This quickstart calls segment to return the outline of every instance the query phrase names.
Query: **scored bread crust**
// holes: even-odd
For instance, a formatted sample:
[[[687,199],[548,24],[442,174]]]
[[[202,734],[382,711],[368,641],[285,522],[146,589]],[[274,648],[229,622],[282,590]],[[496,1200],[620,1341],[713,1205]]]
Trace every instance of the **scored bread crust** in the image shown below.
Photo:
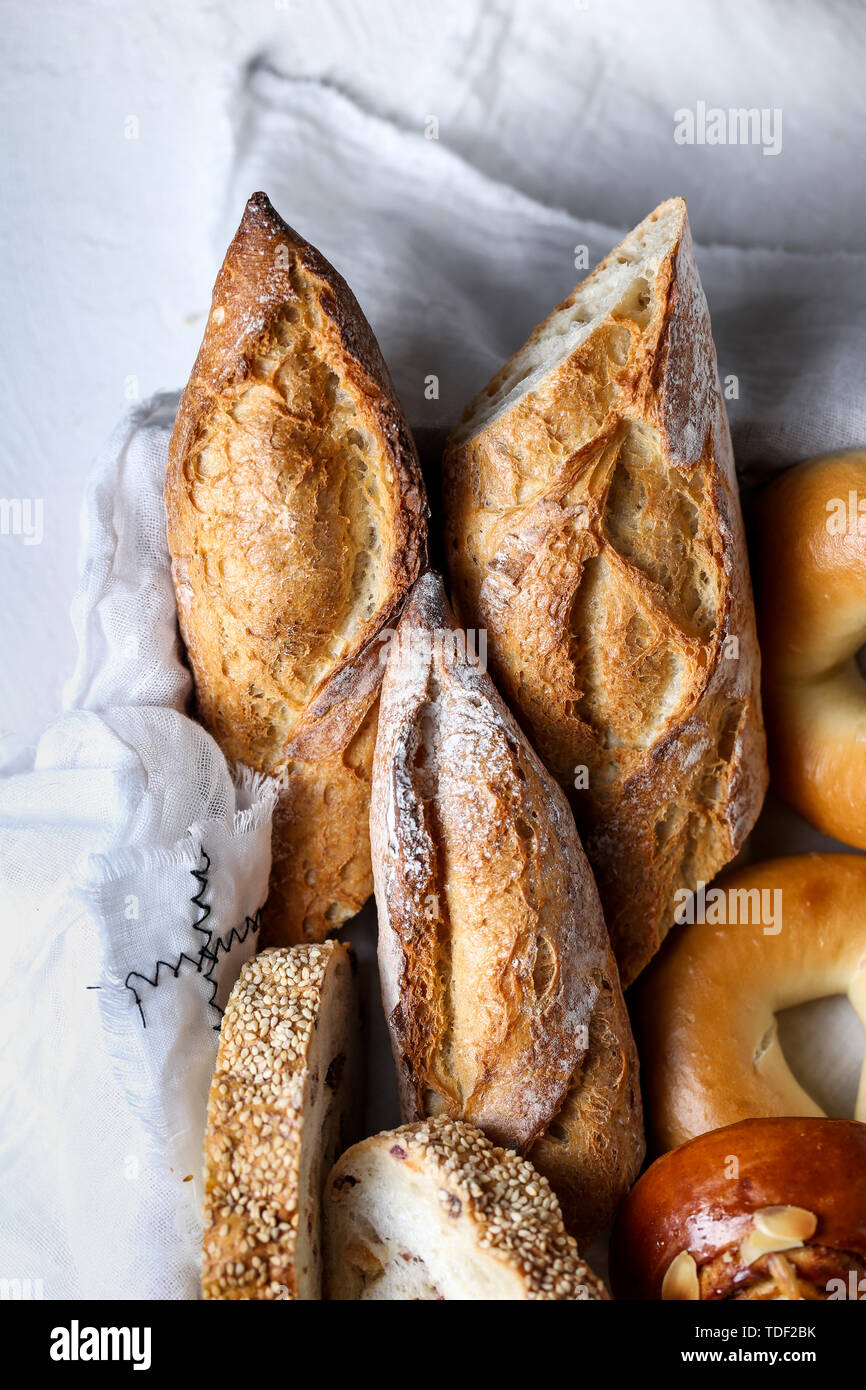
[[[569,1229],[584,1241],[603,1227],[639,1170],[644,1151],[637,1057],[597,893],[566,799],[531,748],[484,670],[469,661],[438,576],[428,571],[416,584],[392,641],[383,687],[373,778],[371,829],[383,1000],[394,1052],[403,1116],[409,1121],[440,1113],[468,1120],[498,1142],[528,1154],[557,1191]]]
[[[325,1297],[334,1300],[368,1300],[377,1296],[376,1282],[385,1279],[406,1298],[447,1299],[443,1286],[456,1298],[558,1301],[607,1300],[605,1285],[580,1258],[575,1240],[566,1233],[556,1200],[547,1183],[526,1160],[493,1145],[480,1131],[465,1123],[442,1117],[388,1131],[360,1142],[343,1155],[332,1170],[325,1187],[326,1266]],[[418,1243],[421,1206],[433,1209],[431,1248]]]
[[[754,614],[735,468],[708,316],[682,199],[672,199],[634,230],[552,314],[468,407],[446,450],[443,484],[446,561],[458,620],[487,630],[492,675],[545,762],[568,791],[601,895],[624,986],[631,982],[654,953],[673,921],[674,892],[710,878],[734,856],[758,814],[767,780]]]
[[[711,1300],[827,1299],[829,1280],[841,1278],[847,1290],[852,1270],[858,1281],[866,1274],[866,1126],[853,1121],[789,1117],[747,1120],[705,1134],[659,1158],[642,1176],[618,1211],[610,1248],[612,1286],[617,1299],[659,1299],[672,1297]],[[762,1232],[754,1217],[768,1208],[796,1208],[815,1217],[814,1230],[805,1225],[787,1248],[783,1234],[792,1214],[776,1211],[770,1219],[784,1238],[763,1243],[776,1249],[748,1245]],[[684,1251],[693,1263],[690,1284],[680,1279],[680,1291],[663,1288],[668,1269]],[[797,1224],[788,1224],[788,1232],[797,1234]]]
[[[179,621],[195,680],[197,714],[230,759],[281,779],[275,819],[270,894],[264,910],[263,938],[280,944],[321,938],[360,908],[371,890],[368,830],[369,783],[382,664],[380,632],[396,617],[426,555],[426,501],[415,448],[372,330],[345,282],[323,257],[278,216],[263,193],[250,199],[218,276],[202,346],[180,404],[169,451],[165,498]]]
[[[202,1283],[205,1300],[315,1300],[321,1297],[322,1236],[320,1207],[322,1183],[335,1157],[358,1130],[357,1035],[358,1022],[354,957],[350,946],[331,940],[320,944],[265,950],[244,965],[226,1006],[210,1094],[204,1153],[205,1190]]]

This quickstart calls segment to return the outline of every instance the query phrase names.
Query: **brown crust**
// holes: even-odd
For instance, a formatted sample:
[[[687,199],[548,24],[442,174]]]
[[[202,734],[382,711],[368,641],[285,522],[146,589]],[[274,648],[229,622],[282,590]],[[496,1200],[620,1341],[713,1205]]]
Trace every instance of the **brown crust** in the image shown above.
[[[737,851],[758,814],[767,780],[759,688],[759,655],[735,469],[707,311],[682,200],[671,200],[638,227],[542,325],[474,403],[452,439],[446,452],[443,495],[447,561],[456,611],[461,622],[487,629],[492,676],[550,769],[567,789],[596,878],[624,985],[631,982],[652,956],[672,923],[675,890],[713,876]],[[524,388],[521,364],[564,341],[553,322],[633,255],[636,244],[667,218],[671,236],[642,301],[608,312],[567,356]],[[496,397],[511,377],[525,394],[485,416],[484,397]],[[575,789],[575,772],[588,768],[589,787]]]
[[[700,920],[678,926],[629,999],[642,1059],[648,1130],[653,1153],[672,1148],[706,1131],[744,1119],[763,1116],[820,1115],[821,1110],[795,1079],[786,1062],[776,1028],[776,1011],[810,1000],[844,993],[866,1023],[866,856],[816,853],[773,860],[727,873],[707,891]],[[866,1079],[854,1110],[857,1120],[866,1120]]]
[[[527,1153],[551,1181],[563,1205],[568,1225],[584,1238],[603,1227],[641,1164],[643,1142],[636,1054],[597,894],[565,797],[536,756],[484,671],[467,660],[438,575],[428,573],[416,584],[392,643],[383,689],[373,779],[371,830],[380,937],[380,970],[405,1119],[443,1113],[474,1123],[495,1141]]]
[[[311,1051],[330,1025],[344,1031],[353,1020],[340,1018],[335,1022],[322,1016],[336,1005],[327,991],[337,968],[355,970],[351,946],[329,940],[320,944],[265,950],[244,965],[229,998],[221,1026],[219,1048],[209,1096],[204,1153],[205,1184],[202,1283],[205,1300],[284,1300],[320,1298],[320,1255],[315,1250],[311,1269],[298,1268],[300,1222],[308,1233],[318,1226],[319,1190],[303,1191],[302,1143],[313,1147],[312,1165],[320,1164],[319,1181],[323,1182],[336,1150],[321,1151],[327,1140],[321,1130],[308,1134],[318,1097],[333,1093],[332,1104],[338,1104],[337,1093],[343,1086],[350,1108],[356,1085],[354,1056],[344,1056],[335,1082],[311,1070]]]
[[[860,450],[808,461],[787,471],[768,488],[761,498],[758,593],[764,691],[774,788],[817,829],[850,845],[866,850],[866,688],[855,661],[863,639],[866,604],[866,517],[855,509],[866,493],[866,451]]]
[[[180,626],[195,679],[198,715],[231,760],[282,778],[271,893],[265,912],[265,938],[284,942],[320,938],[361,906],[371,887],[366,817],[373,740],[369,732],[382,672],[379,634],[396,616],[426,556],[426,503],[415,448],[373,333],[346,283],[319,253],[280,219],[263,193],[252,196],[215,283],[211,312],[198,358],[182,398],[171,441],[165,496]]]
[[[664,1276],[675,1257],[686,1250],[695,1260],[702,1299],[774,1297],[773,1283],[793,1277],[799,1288],[793,1297],[828,1298],[827,1281],[833,1277],[848,1282],[850,1270],[861,1276],[866,1258],[866,1125],[846,1120],[775,1118],[749,1120],[705,1134],[658,1159],[641,1178],[619,1210],[612,1237],[610,1259],[612,1285],[617,1299],[661,1299]],[[773,1206],[793,1206],[815,1214],[817,1227],[801,1248],[782,1252],[783,1264],[775,1269],[769,1256],[746,1264],[740,1244],[755,1228],[753,1214]]]

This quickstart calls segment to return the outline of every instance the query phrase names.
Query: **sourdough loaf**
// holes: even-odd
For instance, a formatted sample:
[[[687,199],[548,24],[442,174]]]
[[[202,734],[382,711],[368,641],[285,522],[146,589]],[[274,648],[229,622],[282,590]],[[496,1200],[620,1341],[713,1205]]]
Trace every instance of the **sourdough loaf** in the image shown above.
[[[487,630],[491,674],[545,762],[568,791],[597,881],[624,985],[640,972],[673,922],[675,891],[709,879],[738,851],[760,808],[767,780],[753,606],[735,470],[705,299],[697,272],[684,201],[675,198],[659,206],[554,310],[467,409],[447,448],[444,473],[445,551],[455,609],[462,624]]]
[[[485,1131],[493,1141],[526,1154],[549,1179],[579,1240],[603,1228],[638,1171],[644,1151],[637,1059],[598,896],[566,799],[534,752],[471,651],[472,636],[456,629],[439,577],[429,572],[418,581],[392,641],[382,693],[373,779],[371,827],[383,998],[392,1041],[405,1120],[440,1114],[463,1119]]]
[[[320,938],[358,910],[371,890],[368,826],[369,786],[382,667],[380,633],[393,620],[420,569],[426,546],[426,505],[415,450],[374,336],[348,286],[322,256],[279,218],[264,193],[252,196],[217,279],[202,347],[181,401],[172,439],[165,488],[169,542],[181,630],[194,676],[198,715],[230,759],[281,779],[274,825],[271,888],[264,914],[263,939],[283,943]]]

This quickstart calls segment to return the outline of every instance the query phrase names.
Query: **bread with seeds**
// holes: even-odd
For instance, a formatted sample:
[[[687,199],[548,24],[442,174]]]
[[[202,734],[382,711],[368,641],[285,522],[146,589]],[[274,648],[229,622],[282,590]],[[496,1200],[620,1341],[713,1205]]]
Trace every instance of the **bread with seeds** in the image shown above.
[[[375,338],[348,286],[323,257],[279,218],[264,193],[251,198],[217,279],[201,350],[182,398],[171,441],[165,488],[169,543],[181,631],[194,677],[197,713],[229,759],[280,779],[270,890],[263,917],[263,940],[276,944],[319,939],[359,910],[372,890],[367,812],[381,670],[379,634],[396,616],[421,567],[426,547],[426,504],[415,448]]]
[[[757,816],[767,784],[758,647],[737,479],[706,301],[696,265],[684,200],[661,203],[548,317],[470,405],[448,444],[444,470],[445,551],[456,614],[464,625],[486,629],[492,676],[546,764],[567,790],[597,882],[625,986],[645,967],[673,922],[677,891],[708,881],[736,854]]]
[[[380,974],[405,1120],[440,1114],[467,1120],[496,1142],[529,1155],[561,1199],[567,1226],[583,1242],[605,1226],[640,1169],[644,1146],[637,1057],[599,899],[565,796],[532,749],[478,660],[480,645],[455,626],[439,577],[428,571],[416,585],[392,641],[383,687],[373,778],[371,834],[379,931]]]
[[[536,1300],[549,1301],[605,1300],[608,1296],[603,1284],[579,1256],[576,1242],[565,1231],[558,1203],[546,1180],[513,1152],[493,1146],[481,1132],[465,1123],[441,1117],[383,1133],[351,1147],[332,1169],[325,1188],[325,1298],[346,1301]]]
[[[332,941],[321,944],[266,950],[245,964],[232,992],[223,1019],[216,1067],[210,1091],[206,1137],[202,1286],[205,1300],[318,1300],[321,1296],[322,1247],[321,1196],[323,1181],[335,1157],[357,1132],[359,1084],[356,1072],[358,1013],[353,952],[349,946]]]

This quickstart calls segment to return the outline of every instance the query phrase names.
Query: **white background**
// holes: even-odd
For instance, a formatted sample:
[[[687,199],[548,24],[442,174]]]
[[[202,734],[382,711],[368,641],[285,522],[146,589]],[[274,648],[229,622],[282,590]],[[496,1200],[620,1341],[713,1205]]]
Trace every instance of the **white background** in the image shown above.
[[[44,541],[37,547],[0,535],[3,646],[0,676],[0,759],[31,743],[58,706],[75,651],[66,612],[75,581],[79,503],[86,471],[131,394],[182,386],[197,349],[214,274],[243,200],[233,178],[243,156],[251,73],[263,66],[319,80],[399,128],[420,131],[431,112],[440,120],[440,140],[470,164],[552,208],[625,229],[673,191],[686,194],[697,241],[823,251],[863,249],[866,203],[863,157],[866,104],[866,18],[858,3],[666,1],[662,3],[475,0],[359,0],[327,3],[127,0],[2,0],[2,196],[3,414],[0,497],[44,499]],[[774,159],[752,150],[676,146],[673,111],[697,102],[783,108],[784,150]],[[339,218],[341,189],[335,185],[329,215]],[[515,325],[512,349],[532,324]],[[130,116],[138,121],[138,139],[128,139]]]

